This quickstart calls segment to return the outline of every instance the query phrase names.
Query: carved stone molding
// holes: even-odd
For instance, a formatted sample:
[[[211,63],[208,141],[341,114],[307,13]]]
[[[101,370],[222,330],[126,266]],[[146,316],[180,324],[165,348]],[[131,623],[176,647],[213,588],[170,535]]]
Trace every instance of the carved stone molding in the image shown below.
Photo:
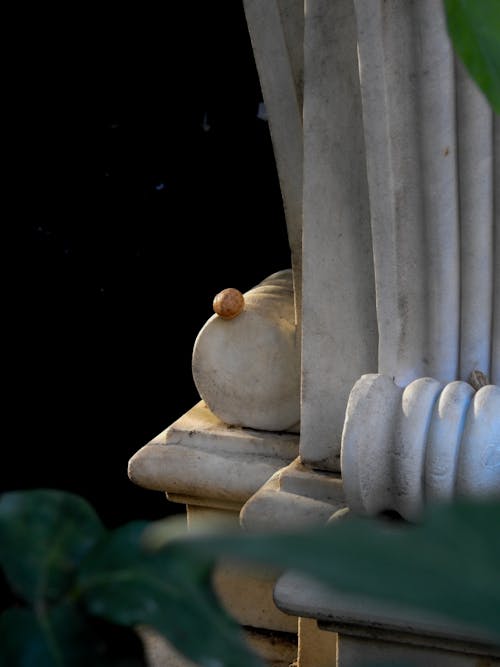
[[[403,389],[387,376],[371,374],[360,377],[350,394],[343,433],[341,458],[342,476],[348,506],[357,513],[372,515],[388,510],[396,511],[405,519],[418,520],[425,503],[431,501],[448,501],[457,497],[500,496],[500,386],[486,385],[477,391],[468,383],[455,381],[445,385],[432,378],[418,378]]]

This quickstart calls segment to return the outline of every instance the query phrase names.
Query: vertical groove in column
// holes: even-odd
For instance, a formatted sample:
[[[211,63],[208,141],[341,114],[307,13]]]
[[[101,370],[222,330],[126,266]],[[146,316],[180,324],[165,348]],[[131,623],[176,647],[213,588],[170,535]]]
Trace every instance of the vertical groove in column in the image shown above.
[[[296,91],[297,103],[298,108],[302,111],[303,103],[303,81],[304,59],[304,0],[278,0],[278,4],[284,35],[285,43],[287,50]]]
[[[393,0],[388,2],[356,0],[364,124],[370,193],[370,207],[375,267],[379,337],[379,371],[394,378],[398,385],[405,386],[415,378],[428,375],[428,360],[426,356],[426,326],[428,321],[426,299],[426,262],[418,124],[418,63],[416,59],[416,33],[410,4]]]
[[[383,16],[386,92],[390,129],[388,137],[391,163],[391,203],[390,218],[393,222],[396,250],[394,279],[395,283],[396,302],[390,305],[397,323],[398,337],[396,344],[396,366],[392,368],[389,374],[395,377],[396,383],[405,386],[415,379],[429,374],[426,359],[426,326],[428,321],[426,298],[426,264],[419,153],[418,118],[418,65],[415,52],[416,35],[410,3],[393,0],[383,4]],[[384,249],[380,249],[380,261],[384,260]],[[380,331],[380,340],[385,335]]]
[[[269,120],[270,131],[284,206],[293,272],[297,323],[300,328],[302,272],[301,266],[303,145],[302,136],[302,103],[303,53],[301,45],[294,42],[303,38],[304,17],[302,0],[244,0],[244,8],[258,74]]]
[[[370,232],[364,144],[359,87],[356,22],[352,0],[307,0],[305,18],[304,121],[303,278],[302,398],[300,455],[304,462],[334,470],[339,470],[340,443],[347,401],[351,388],[361,375],[376,370],[377,336],[371,236]]]
[[[494,203],[495,208],[494,215],[494,258],[493,263],[494,283],[493,306],[493,323],[491,357],[491,380],[493,384],[500,385],[500,117],[495,114],[494,121]]]
[[[373,0],[368,3],[363,0],[355,0],[357,23],[360,76],[370,210],[376,292],[376,299],[379,339],[378,358],[379,372],[392,377],[398,376],[398,345],[401,333],[400,319],[397,313],[398,294],[397,283],[397,264],[396,225],[390,139],[391,127],[390,106],[384,49],[383,0]]]
[[[375,270],[379,335],[379,371],[392,377],[402,387],[418,377],[431,376],[444,383],[455,379],[458,371],[459,340],[460,266],[455,120],[455,99],[452,50],[446,31],[444,14],[433,0],[415,2],[355,0],[357,15],[361,82]]]
[[[415,51],[418,73],[417,117],[419,136],[421,190],[423,221],[425,232],[425,274],[417,277],[426,283],[428,321],[426,328],[426,345],[427,373],[442,382],[449,382],[456,379],[458,370],[459,342],[460,268],[459,264],[460,252],[456,158],[457,154],[455,123],[455,87],[453,50],[447,34],[443,6],[433,0],[420,0],[411,4],[414,18],[413,28],[416,38]]]
[[[461,246],[461,304],[460,379],[467,380],[472,370],[480,370],[490,376],[490,364],[492,321],[493,285],[493,144],[492,111],[486,99],[469,76],[461,62],[457,59],[456,67],[457,81],[457,113]]]

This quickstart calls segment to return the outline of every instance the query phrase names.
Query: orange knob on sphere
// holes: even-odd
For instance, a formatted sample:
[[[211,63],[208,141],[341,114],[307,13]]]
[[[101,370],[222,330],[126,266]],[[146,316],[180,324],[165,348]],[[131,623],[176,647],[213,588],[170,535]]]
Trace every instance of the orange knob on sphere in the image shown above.
[[[213,303],[213,309],[215,313],[223,319],[232,319],[240,314],[244,308],[244,296],[240,291],[234,288],[227,288],[218,293],[214,298]]]

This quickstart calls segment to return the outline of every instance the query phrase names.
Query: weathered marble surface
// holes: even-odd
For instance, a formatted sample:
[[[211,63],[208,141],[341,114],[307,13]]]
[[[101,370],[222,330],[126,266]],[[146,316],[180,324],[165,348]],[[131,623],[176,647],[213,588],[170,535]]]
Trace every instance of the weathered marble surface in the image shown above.
[[[467,382],[455,381],[445,385],[429,377],[416,379],[403,390],[388,376],[372,374],[362,376],[351,392],[347,408],[342,441],[342,477],[348,506],[357,513],[373,515],[385,510],[394,510],[407,520],[418,520],[427,501],[450,501],[458,497],[500,496],[500,387],[488,385],[476,391]]]
[[[128,473],[130,480],[144,488],[166,492],[169,499],[173,501],[216,508],[239,511],[244,503],[278,470],[294,460],[298,454],[298,436],[290,433],[283,434],[229,427],[214,415],[201,400],[197,405],[134,454],[129,462]]]
[[[246,0],[246,13],[271,124],[277,132],[274,143],[285,203],[302,188],[301,223],[291,231],[291,245],[302,252],[301,276],[295,264],[294,286],[302,285],[302,317],[295,341],[301,344],[300,415],[302,461],[310,466],[338,472],[342,431],[349,392],[361,375],[377,371],[393,378],[401,388],[420,377],[431,377],[442,383],[467,379],[472,370],[481,370],[497,385],[499,358],[499,240],[498,172],[494,148],[498,143],[498,125],[486,100],[455,57],[446,31],[443,7],[430,0],[414,3],[311,0],[303,17],[298,2]],[[261,368],[262,351],[248,347],[245,373],[224,376],[218,362],[230,347],[232,330],[208,322],[210,345],[202,349],[202,336],[195,346],[194,372],[201,395],[216,414],[229,423],[274,430],[291,428],[285,415],[293,400],[284,391],[295,382]],[[283,360],[290,352],[289,344],[281,341]],[[303,59],[295,42],[304,39]],[[301,246],[296,243],[299,228],[303,229]],[[303,158],[303,170],[291,168]],[[299,220],[298,206],[293,205],[295,222]],[[268,338],[262,337],[262,347],[269,346]]]
[[[302,116],[303,94],[303,59],[304,7],[303,0],[242,0],[259,78],[268,116],[271,136],[284,206],[291,257],[296,308],[296,322],[300,328],[302,277],[302,192],[303,170],[303,131]]]
[[[319,583],[310,577],[306,577],[293,572],[287,572],[279,578],[275,588],[275,601],[279,608],[286,612],[300,616],[317,618],[323,627],[330,627],[333,632],[337,630],[343,634],[349,634],[429,647],[438,650],[435,656],[439,657],[439,650],[446,649],[456,652],[457,656],[463,653],[478,655],[500,657],[500,647],[492,645],[490,639],[483,633],[475,628],[465,624],[452,622],[445,618],[397,605],[376,601],[357,595],[349,595]],[[432,661],[428,665],[439,665],[439,662]],[[409,664],[413,664],[410,657]]]
[[[192,363],[193,378],[200,395],[212,412],[227,424],[271,431],[296,430],[296,425],[300,418],[300,353],[295,322],[292,271],[284,270],[275,273],[244,294],[245,304],[243,312],[234,318],[226,321],[215,314],[209,319],[199,333],[194,344]]]
[[[482,370],[497,384],[496,374],[490,373],[498,362],[498,352],[492,344],[492,314],[500,308],[499,294],[493,295],[494,279],[500,269],[498,256],[494,257],[493,114],[487,101],[455,57],[446,29],[442,3],[426,0],[408,3],[355,0],[359,42],[360,74],[375,269],[379,339],[379,372],[393,377],[402,388],[418,377],[431,376],[444,383],[467,378],[474,369]]]
[[[323,524],[338,510],[345,507],[345,498],[342,481],[339,474],[314,471],[302,463],[299,456],[294,461],[274,474],[245,504],[240,513],[240,520],[243,527],[250,530],[274,530]]]
[[[304,48],[304,157],[303,212],[301,437],[300,452],[303,461],[312,466],[338,470],[341,437],[345,408],[351,387],[361,374],[377,371],[377,329],[370,219],[357,54],[356,19],[352,0],[308,0],[305,17]]]

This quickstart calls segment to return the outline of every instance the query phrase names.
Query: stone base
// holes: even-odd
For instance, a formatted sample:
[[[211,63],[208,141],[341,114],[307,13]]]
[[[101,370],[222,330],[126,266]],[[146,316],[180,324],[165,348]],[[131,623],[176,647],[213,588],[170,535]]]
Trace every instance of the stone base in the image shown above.
[[[337,647],[332,641],[329,660],[327,644],[324,662],[299,662],[298,667],[372,667],[491,667],[500,665],[500,647],[491,645],[480,631],[460,623],[412,609],[334,591],[309,578],[293,572],[287,572],[279,578],[275,588],[274,599],[279,608],[288,613],[317,620],[319,629],[330,633],[337,639]]]
[[[164,492],[169,500],[186,505],[189,532],[205,531],[216,525],[239,527],[239,513],[244,503],[276,472],[282,469],[298,456],[299,436],[295,433],[273,433],[229,426],[213,415],[204,402],[200,401],[182,417],[137,452],[129,461],[129,477],[135,483],[146,488]],[[236,566],[221,561],[214,572],[214,586],[222,604],[244,629],[250,642],[270,666],[286,667],[297,658],[297,617],[281,612],[274,603],[273,591],[277,576],[272,570]],[[149,631],[143,632],[149,667],[191,667],[190,663],[180,656],[160,637]]]
[[[202,400],[190,410],[132,456],[128,466],[128,476],[132,482],[147,489],[166,492],[169,501],[239,511],[244,503],[277,471],[290,463],[298,455],[299,435],[291,433],[275,433],[228,426],[214,415]]]
[[[468,653],[459,653],[455,651],[399,643],[351,636],[344,634],[338,634],[338,667],[493,667],[500,666],[500,659],[495,657]]]
[[[303,617],[299,619],[299,635],[298,658],[297,667],[337,667],[337,634],[319,628],[316,620]]]
[[[314,524],[325,524],[334,513],[346,506],[342,480],[339,473],[326,472],[314,470],[302,463],[299,456],[288,465],[277,471],[244,505],[240,514],[240,521],[243,527],[251,531],[274,530],[283,528],[292,529],[310,526]]]
[[[296,644],[297,630],[297,617],[286,614],[277,608],[274,602],[273,593],[278,574],[270,568],[260,568],[220,562],[215,569],[213,583],[220,600],[225,608],[241,625],[267,631],[286,633],[294,635]],[[238,513],[195,506],[187,506],[188,527],[190,532],[202,531],[222,520],[226,526],[238,527]]]

